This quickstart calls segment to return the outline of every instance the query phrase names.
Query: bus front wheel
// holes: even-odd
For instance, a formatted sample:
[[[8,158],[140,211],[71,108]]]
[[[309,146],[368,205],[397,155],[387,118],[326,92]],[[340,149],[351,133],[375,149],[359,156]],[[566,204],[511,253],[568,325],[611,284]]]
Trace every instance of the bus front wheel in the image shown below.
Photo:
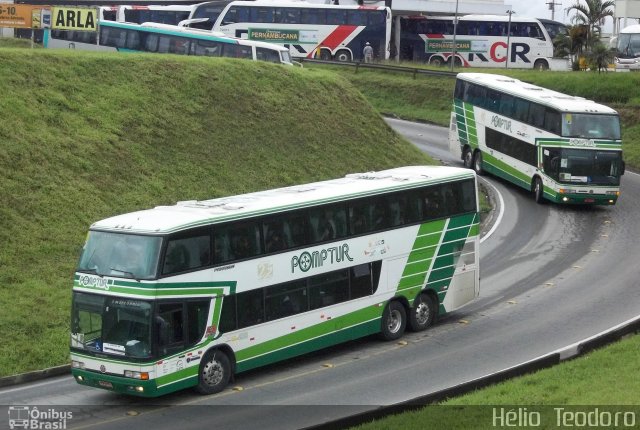
[[[483,175],[484,173],[482,155],[482,154],[478,149],[473,155],[473,168],[477,175]]]
[[[204,394],[214,394],[223,390],[229,382],[231,374],[231,365],[228,356],[222,350],[217,349],[206,353],[201,363],[199,371],[198,384],[196,388],[199,393]]]
[[[406,312],[404,307],[399,301],[391,301],[386,306],[382,316],[381,333],[383,339],[389,341],[399,339],[404,333],[406,326]]]
[[[422,293],[415,299],[414,305],[409,314],[408,323],[410,329],[415,332],[424,330],[430,326],[435,319],[436,307],[434,300],[430,295]]]
[[[544,192],[542,180],[538,177],[537,176],[534,180],[534,189],[535,201],[539,204],[545,203],[544,202]]]

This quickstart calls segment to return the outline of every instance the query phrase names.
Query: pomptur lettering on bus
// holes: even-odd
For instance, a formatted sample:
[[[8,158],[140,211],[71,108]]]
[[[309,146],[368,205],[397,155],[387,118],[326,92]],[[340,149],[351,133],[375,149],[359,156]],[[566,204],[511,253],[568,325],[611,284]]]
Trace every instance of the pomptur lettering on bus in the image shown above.
[[[305,251],[298,256],[294,256],[291,261],[291,268],[293,274],[297,267],[301,272],[306,272],[313,268],[322,267],[325,261],[326,263],[331,264],[339,263],[345,260],[352,261],[354,260],[349,254],[349,245],[345,243],[340,246],[336,246],[320,250],[309,252]]]

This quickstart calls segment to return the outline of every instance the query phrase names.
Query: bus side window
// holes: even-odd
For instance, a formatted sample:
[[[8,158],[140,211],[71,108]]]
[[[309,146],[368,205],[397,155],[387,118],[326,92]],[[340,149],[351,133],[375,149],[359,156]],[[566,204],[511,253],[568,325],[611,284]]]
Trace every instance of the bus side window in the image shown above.
[[[146,38],[145,49],[145,51],[150,52],[157,52],[158,48],[158,42],[159,38],[158,35],[150,34],[148,34]]]
[[[243,328],[258,324],[265,321],[264,312],[264,304],[263,289],[258,289],[237,294],[236,297],[237,306],[238,328]]]
[[[268,48],[256,47],[256,58],[259,60],[268,61],[276,63],[280,63],[280,58],[279,51]]]

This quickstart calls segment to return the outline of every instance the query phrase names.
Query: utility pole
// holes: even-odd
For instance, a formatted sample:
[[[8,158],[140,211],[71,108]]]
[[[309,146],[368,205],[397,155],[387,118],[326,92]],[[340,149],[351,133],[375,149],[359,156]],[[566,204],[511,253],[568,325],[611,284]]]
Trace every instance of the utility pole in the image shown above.
[[[550,1],[546,3],[549,7],[549,10],[551,10],[551,20],[555,20],[555,6],[560,6],[563,4],[554,2],[554,0],[550,0]]]
[[[512,10],[507,10],[506,12],[509,16],[508,26],[507,31],[507,44],[506,57],[505,68],[508,69],[509,58],[510,52],[510,41],[511,25],[511,21],[512,15],[516,12]]]

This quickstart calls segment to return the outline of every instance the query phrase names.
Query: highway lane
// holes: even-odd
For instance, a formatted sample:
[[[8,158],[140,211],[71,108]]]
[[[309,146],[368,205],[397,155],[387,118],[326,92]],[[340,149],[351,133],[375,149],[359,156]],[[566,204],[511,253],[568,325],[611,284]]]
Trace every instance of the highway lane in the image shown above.
[[[63,410],[79,404],[69,428],[86,426],[103,429],[120,428],[124,425],[162,429],[172,427],[195,428],[214,425],[219,429],[259,425],[263,428],[300,428],[379,405],[388,405],[423,395],[518,364],[598,333],[640,313],[640,283],[636,258],[640,251],[637,233],[639,229],[640,176],[631,173],[624,176],[621,199],[615,207],[585,209],[536,204],[530,194],[494,178],[487,179],[502,194],[506,210],[498,229],[481,244],[481,299],[444,319],[431,329],[421,333],[409,333],[398,343],[387,343],[368,338],[240,375],[229,389],[217,395],[203,397],[187,391],[152,400],[123,397],[79,386],[68,376],[0,391],[0,404],[59,405]],[[460,162],[447,153],[445,128],[388,120],[391,126],[420,148],[453,165]]]

